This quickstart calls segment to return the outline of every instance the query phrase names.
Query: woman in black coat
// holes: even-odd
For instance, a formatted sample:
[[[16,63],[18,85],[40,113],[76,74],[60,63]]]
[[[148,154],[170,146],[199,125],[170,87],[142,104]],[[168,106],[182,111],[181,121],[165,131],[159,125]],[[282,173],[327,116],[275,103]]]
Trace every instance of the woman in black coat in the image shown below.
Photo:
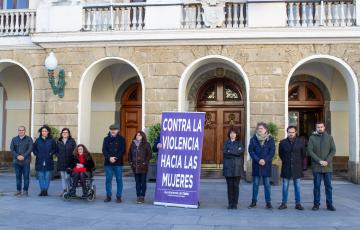
[[[225,141],[223,149],[224,158],[223,163],[223,174],[226,179],[227,184],[228,198],[228,209],[237,209],[238,200],[239,196],[239,187],[240,179],[244,174],[244,148],[239,139],[239,134],[237,128],[231,127],[228,132],[228,140]]]
[[[63,128],[61,132],[59,140],[57,142],[57,169],[60,173],[61,177],[61,181],[63,192],[59,195],[62,196],[64,192],[65,192],[67,187],[68,177],[69,176],[66,172],[67,169],[71,167],[71,162],[73,159],[73,154],[74,150],[76,147],[76,143],[74,139],[72,138],[70,130],[67,128]]]
[[[60,173],[61,179],[61,185],[63,190],[60,196],[62,196],[66,190],[67,184],[69,177],[70,176],[66,173],[66,169],[70,168],[70,166],[73,156],[74,150],[76,146],[76,141],[72,138],[70,130],[67,128],[63,128],[61,131],[59,140],[56,143],[57,151],[56,149],[57,162],[56,167],[57,165],[57,171],[61,172]]]
[[[146,177],[147,175],[149,162],[152,156],[151,146],[147,141],[145,133],[141,131],[138,131],[132,141],[129,151],[128,156],[129,164],[132,168],[135,177],[136,187],[137,199],[137,203],[144,203],[144,199],[146,190]]]

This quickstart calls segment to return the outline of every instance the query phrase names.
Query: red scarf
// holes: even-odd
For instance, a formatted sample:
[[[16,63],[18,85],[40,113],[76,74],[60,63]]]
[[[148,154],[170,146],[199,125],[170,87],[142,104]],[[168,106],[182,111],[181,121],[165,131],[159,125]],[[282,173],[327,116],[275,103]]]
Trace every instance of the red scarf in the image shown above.
[[[85,167],[79,168],[76,167],[76,165],[73,169],[73,172],[86,172],[86,168]],[[85,158],[84,154],[80,155],[79,156],[79,162],[80,164],[84,164],[85,160]]]

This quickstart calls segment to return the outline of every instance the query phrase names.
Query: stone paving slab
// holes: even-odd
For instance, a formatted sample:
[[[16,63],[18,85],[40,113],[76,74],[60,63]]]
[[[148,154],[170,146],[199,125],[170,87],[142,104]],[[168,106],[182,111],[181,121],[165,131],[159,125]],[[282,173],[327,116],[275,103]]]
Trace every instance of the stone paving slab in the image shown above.
[[[105,192],[104,186],[105,182],[104,177],[95,177],[95,183],[97,187],[97,199],[92,202],[81,200],[64,201],[58,195],[61,187],[59,179],[52,181],[50,186],[49,197],[38,197],[38,184],[35,178],[31,178],[30,197],[14,197],[15,187],[15,178],[13,174],[3,173],[0,177],[0,230],[23,229],[42,229],[46,230],[65,229],[97,229],[104,230],[108,229],[155,230],[209,230],[251,229],[256,230],[295,229],[360,230],[360,186],[344,181],[335,181],[333,185],[334,189],[334,199],[337,212],[328,212],[323,204],[318,212],[311,211],[312,203],[312,181],[306,180],[302,182],[302,198],[305,211],[298,211],[294,209],[293,198],[293,188],[290,186],[288,210],[281,211],[276,209],[270,211],[265,209],[263,189],[260,188],[258,208],[250,210],[246,208],[251,199],[251,184],[242,181],[240,189],[239,210],[227,210],[226,183],[221,179],[202,179],[200,197],[201,207],[197,209],[189,209],[170,207],[156,206],[152,204],[154,195],[155,183],[148,183],[148,190],[145,204],[141,205],[135,204],[135,184],[133,178],[124,176],[123,203],[119,204],[113,202],[104,204]],[[278,206],[281,201],[281,186],[272,186],[272,197],[274,207]],[[324,191],[322,191],[322,203],[325,203]]]

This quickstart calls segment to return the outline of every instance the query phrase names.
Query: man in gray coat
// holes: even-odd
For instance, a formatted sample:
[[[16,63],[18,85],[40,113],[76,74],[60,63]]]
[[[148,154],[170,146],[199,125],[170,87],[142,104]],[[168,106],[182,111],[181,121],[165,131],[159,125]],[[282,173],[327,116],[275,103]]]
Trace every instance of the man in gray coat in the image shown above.
[[[336,211],[335,207],[333,206],[332,193],[332,184],[331,184],[333,168],[333,157],[335,156],[336,150],[335,144],[332,136],[328,134],[325,130],[325,126],[323,122],[318,122],[316,125],[316,131],[311,136],[308,143],[308,152],[312,159],[311,163],[312,167],[314,184],[314,207],[311,209],[315,211],[319,210],[320,202],[320,191],[322,177],[324,180],[326,197],[326,201],[327,209],[331,211]]]
[[[26,128],[23,126],[18,126],[18,135],[12,139],[10,147],[12,153],[13,159],[13,164],[15,171],[16,175],[16,179],[17,191],[14,196],[22,196],[20,195],[28,196],[28,192],[30,176],[30,169],[31,153],[33,149],[33,142],[32,138],[26,135]],[[24,185],[22,185],[22,178],[24,178]]]

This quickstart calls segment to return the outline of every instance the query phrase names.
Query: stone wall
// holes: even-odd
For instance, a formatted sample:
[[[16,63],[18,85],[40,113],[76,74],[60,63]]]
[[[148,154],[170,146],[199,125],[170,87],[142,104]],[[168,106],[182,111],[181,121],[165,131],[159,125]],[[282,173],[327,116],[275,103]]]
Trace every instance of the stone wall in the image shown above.
[[[64,99],[54,96],[48,83],[47,74],[43,64],[46,56],[50,50],[37,49],[15,50],[0,50],[0,59],[11,59],[20,63],[28,69],[34,81],[35,88],[34,93],[34,130],[38,129],[44,123],[60,128],[66,126],[70,128],[75,138],[77,136],[79,91],[80,80],[85,70],[94,62],[106,57],[121,57],[133,63],[139,69],[145,80],[145,127],[160,121],[162,111],[178,111],[178,88],[181,76],[186,68],[197,59],[209,55],[221,55],[231,59],[241,65],[247,76],[250,83],[250,125],[253,130],[258,121],[272,121],[278,125],[282,134],[285,127],[285,83],[291,69],[301,60],[314,54],[330,55],[341,59],[350,65],[358,77],[360,72],[360,44],[290,44],[288,45],[216,45],[192,46],[188,45],[176,46],[103,47],[80,47],[58,48],[50,49],[55,52],[59,63],[58,66],[65,69],[67,82]]]

